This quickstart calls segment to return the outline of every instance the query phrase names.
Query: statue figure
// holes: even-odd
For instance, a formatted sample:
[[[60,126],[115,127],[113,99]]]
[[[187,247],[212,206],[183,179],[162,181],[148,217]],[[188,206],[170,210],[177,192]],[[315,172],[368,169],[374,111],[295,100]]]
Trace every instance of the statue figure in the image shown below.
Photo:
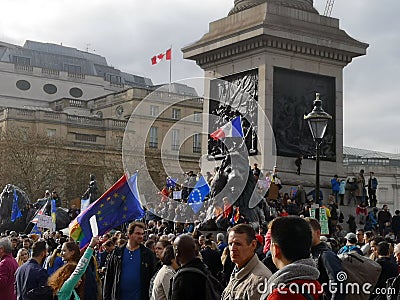
[[[95,175],[94,174],[90,174],[90,180],[88,188],[84,194],[82,195],[81,199],[90,199],[90,204],[97,200],[98,198],[98,187]]]
[[[0,232],[4,232],[6,230],[13,230],[17,232],[22,232],[29,233],[34,225],[31,221],[39,210],[43,207],[47,200],[47,198],[43,198],[36,202],[38,209],[34,208],[29,199],[28,195],[23,190],[16,186],[8,183],[0,194]],[[59,230],[68,227],[70,220],[66,211],[62,208],[58,206],[56,213],[56,230]],[[14,189],[18,197],[18,206],[22,214],[22,216],[13,222],[11,220],[11,214],[14,197]]]
[[[240,208],[240,212],[244,219],[251,224],[257,224],[258,220],[254,207],[262,200],[262,196],[258,195],[256,191],[256,187],[257,181],[254,177],[248,161],[247,151],[243,151],[244,146],[240,151],[233,151],[227,154],[221,163],[214,182],[211,187],[211,197],[213,197],[217,203],[222,203],[222,199],[226,197],[232,201],[232,205]]]

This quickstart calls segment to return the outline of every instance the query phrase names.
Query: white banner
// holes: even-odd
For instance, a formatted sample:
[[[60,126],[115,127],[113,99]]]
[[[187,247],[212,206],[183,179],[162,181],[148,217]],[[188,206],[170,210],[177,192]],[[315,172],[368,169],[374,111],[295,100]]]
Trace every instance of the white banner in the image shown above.
[[[54,222],[53,221],[51,216],[43,215],[38,215],[38,220],[37,227],[40,228],[46,228],[52,230],[50,231],[55,231],[55,227],[56,227]]]

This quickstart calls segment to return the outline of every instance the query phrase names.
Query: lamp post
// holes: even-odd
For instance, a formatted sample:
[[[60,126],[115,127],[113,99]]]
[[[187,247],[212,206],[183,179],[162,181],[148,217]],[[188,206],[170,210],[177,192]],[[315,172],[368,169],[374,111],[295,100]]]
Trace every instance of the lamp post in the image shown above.
[[[327,126],[329,120],[332,119],[332,116],[325,112],[322,108],[322,102],[320,99],[320,94],[316,92],[316,98],[313,103],[314,107],[312,111],[306,116],[304,116],[304,119],[307,120],[313,139],[316,145],[316,171],[315,196],[319,204],[320,198],[320,191],[319,176],[320,171],[319,167],[320,155],[320,146],[322,142]]]

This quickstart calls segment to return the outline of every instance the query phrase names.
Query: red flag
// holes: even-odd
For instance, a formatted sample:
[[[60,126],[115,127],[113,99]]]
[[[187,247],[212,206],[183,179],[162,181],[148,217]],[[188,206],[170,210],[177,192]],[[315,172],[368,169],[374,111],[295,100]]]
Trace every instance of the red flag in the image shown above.
[[[154,65],[156,64],[164,58],[166,59],[164,60],[171,60],[172,53],[172,49],[171,48],[167,50],[165,51],[167,52],[159,54],[152,57],[151,60],[152,65]]]

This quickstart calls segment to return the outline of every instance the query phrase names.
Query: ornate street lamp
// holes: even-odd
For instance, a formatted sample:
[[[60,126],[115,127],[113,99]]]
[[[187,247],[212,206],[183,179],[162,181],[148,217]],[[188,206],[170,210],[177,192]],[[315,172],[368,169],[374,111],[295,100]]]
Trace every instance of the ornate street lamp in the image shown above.
[[[321,108],[322,102],[320,99],[320,94],[316,92],[316,98],[313,103],[314,107],[312,111],[306,116],[304,116],[304,119],[307,120],[313,139],[316,145],[316,173],[315,194],[315,198],[319,204],[320,198],[320,190],[319,177],[320,169],[319,171],[320,151],[320,146],[322,142],[327,126],[329,120],[333,118]]]

